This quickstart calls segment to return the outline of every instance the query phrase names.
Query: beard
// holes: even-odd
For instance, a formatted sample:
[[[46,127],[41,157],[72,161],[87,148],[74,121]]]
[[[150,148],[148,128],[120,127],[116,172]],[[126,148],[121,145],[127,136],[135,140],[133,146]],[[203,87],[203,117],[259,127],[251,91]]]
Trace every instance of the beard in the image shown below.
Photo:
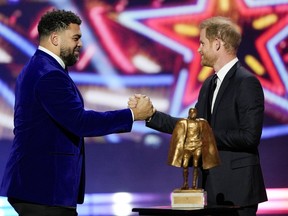
[[[201,60],[201,64],[202,66],[213,67],[216,61],[216,57],[211,55],[205,54],[207,55],[203,55]]]
[[[62,59],[66,66],[71,66],[75,64],[78,60],[79,59],[79,55],[74,54],[75,50],[78,51],[79,51],[79,48],[74,48],[73,50],[68,48],[62,47],[60,49],[60,58]]]

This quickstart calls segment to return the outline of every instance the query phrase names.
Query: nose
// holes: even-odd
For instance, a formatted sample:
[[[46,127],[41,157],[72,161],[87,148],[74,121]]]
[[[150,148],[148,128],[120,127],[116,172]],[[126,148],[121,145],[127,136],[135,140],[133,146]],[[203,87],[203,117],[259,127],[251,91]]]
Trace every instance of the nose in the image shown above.
[[[82,45],[82,41],[83,40],[79,39],[77,46],[81,48],[83,44]]]

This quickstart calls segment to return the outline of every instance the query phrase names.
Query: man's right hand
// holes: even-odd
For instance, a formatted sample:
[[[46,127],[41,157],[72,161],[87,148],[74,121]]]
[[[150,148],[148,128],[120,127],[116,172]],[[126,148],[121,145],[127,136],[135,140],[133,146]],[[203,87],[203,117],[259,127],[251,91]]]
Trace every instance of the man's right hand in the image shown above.
[[[130,97],[128,102],[128,106],[133,112],[135,121],[140,120],[145,120],[149,118],[154,114],[155,110],[151,101],[150,98],[144,95],[138,94],[133,95],[135,96]]]

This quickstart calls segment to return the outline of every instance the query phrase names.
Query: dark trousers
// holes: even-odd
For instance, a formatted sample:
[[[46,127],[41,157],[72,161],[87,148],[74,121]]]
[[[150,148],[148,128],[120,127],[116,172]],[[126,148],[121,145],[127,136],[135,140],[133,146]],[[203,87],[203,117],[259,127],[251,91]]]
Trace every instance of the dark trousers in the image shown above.
[[[9,198],[8,199],[9,202],[18,214],[20,216],[76,216],[78,215],[76,209],[77,208],[71,207],[49,206],[45,205],[36,204],[18,200]]]
[[[256,216],[256,215],[258,208],[258,204],[254,205],[241,208],[237,211],[238,214],[236,215],[241,216]]]

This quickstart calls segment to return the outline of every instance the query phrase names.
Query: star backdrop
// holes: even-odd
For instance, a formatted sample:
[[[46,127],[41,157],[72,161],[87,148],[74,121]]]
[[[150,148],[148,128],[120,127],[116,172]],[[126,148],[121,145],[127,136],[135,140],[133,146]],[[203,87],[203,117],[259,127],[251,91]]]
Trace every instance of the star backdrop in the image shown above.
[[[288,164],[286,153],[288,149],[288,21],[288,0],[175,0],[92,0],[74,1],[54,0],[48,1],[8,0],[0,2],[0,163],[0,178],[3,172],[13,137],[13,113],[15,80],[24,65],[33,54],[37,46],[37,23],[44,12],[53,8],[72,10],[80,16],[83,22],[81,26],[83,46],[79,62],[69,69],[70,75],[82,92],[86,108],[101,111],[119,109],[127,107],[128,98],[135,93],[141,93],[149,96],[157,109],[177,117],[187,117],[189,108],[194,106],[202,83],[212,72],[210,68],[200,67],[201,58],[197,51],[199,44],[199,23],[206,18],[218,15],[229,17],[237,23],[243,34],[243,38],[238,56],[243,65],[258,77],[263,87],[265,96],[265,119],[260,149],[266,186],[270,188],[288,188],[288,175],[282,170],[287,170]],[[180,170],[166,166],[166,161],[170,136],[146,128],[144,122],[135,122],[131,133],[86,139],[87,145],[87,193],[102,192],[132,191],[141,192],[169,192],[179,185],[181,180]],[[169,177],[169,181],[163,180]]]

